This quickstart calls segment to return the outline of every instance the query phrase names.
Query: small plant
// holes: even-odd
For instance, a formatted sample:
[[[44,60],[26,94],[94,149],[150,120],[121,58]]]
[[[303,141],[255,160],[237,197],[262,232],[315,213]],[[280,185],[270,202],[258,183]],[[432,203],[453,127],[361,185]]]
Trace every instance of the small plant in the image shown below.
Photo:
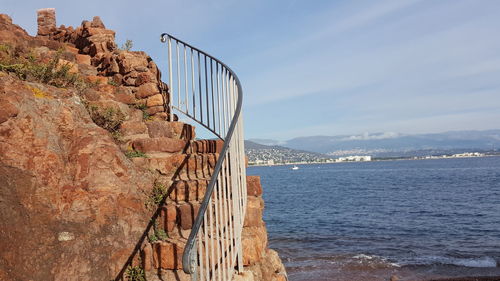
[[[143,113],[143,121],[150,121],[152,120],[152,116],[148,113],[146,112],[147,106],[144,104],[136,104],[134,107],[137,109],[141,110]]]
[[[125,121],[125,114],[121,110],[110,107],[104,108],[100,108],[91,104],[90,106],[87,106],[88,111],[93,121],[99,126],[111,132],[116,132],[123,121]]]
[[[91,86],[81,78],[79,74],[75,73],[71,73],[72,65],[69,63],[61,63],[60,57],[61,57],[63,50],[58,50],[56,54],[46,63],[39,60],[31,51],[27,52],[19,48],[12,48],[8,45],[0,44],[0,71],[10,72],[16,75],[19,79],[23,80],[40,82],[46,84],[61,88],[73,87],[80,91]]]
[[[125,272],[125,274],[126,280],[131,281],[146,281],[144,270],[139,266],[128,266]]]
[[[148,236],[148,239],[150,243],[152,243],[158,241],[164,241],[168,238],[168,234],[166,233],[164,229],[159,228],[158,223],[155,219],[153,229],[154,229],[152,234]]]
[[[168,236],[164,229],[157,229],[159,230],[155,230],[155,234],[159,240],[163,241],[167,239],[168,237]]]
[[[118,131],[115,131],[111,132],[111,134],[112,138],[116,141],[114,142],[120,143],[124,142],[122,133]]]
[[[129,39],[127,39],[125,43],[121,45],[120,49],[126,51],[130,51],[132,49],[133,45],[133,41]]]
[[[145,203],[146,207],[150,209],[154,208],[159,205],[167,194],[167,189],[165,185],[158,182],[155,182],[155,183],[152,190]]]
[[[108,79],[108,84],[114,86],[119,86],[119,84],[115,81],[111,79],[109,81]]]
[[[125,152],[126,157],[131,158],[136,158],[140,157],[147,158],[147,155],[144,153],[140,151],[132,150],[130,150]]]

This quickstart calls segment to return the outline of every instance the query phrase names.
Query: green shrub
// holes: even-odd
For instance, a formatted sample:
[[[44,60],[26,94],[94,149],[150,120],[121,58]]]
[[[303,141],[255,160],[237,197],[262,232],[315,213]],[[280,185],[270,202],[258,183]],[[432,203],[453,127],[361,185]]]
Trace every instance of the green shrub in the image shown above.
[[[140,157],[147,158],[147,155],[144,153],[140,151],[132,150],[128,151],[125,152],[126,157],[131,158],[135,158]]]
[[[164,241],[168,238],[168,234],[166,233],[164,229],[159,228],[158,223],[159,222],[155,220],[154,222],[153,231],[148,237],[149,242],[152,243],[158,241]]]
[[[10,46],[4,44],[0,44],[0,71],[6,71],[14,74],[19,78],[23,80],[39,82],[57,87],[73,87],[80,90],[91,86],[81,78],[79,74],[70,72],[72,65],[68,63],[64,64],[60,64],[60,58],[63,50],[59,50],[53,58],[49,62],[45,63],[37,59],[35,55],[31,52],[26,53],[21,50],[12,49]]]
[[[166,186],[158,182],[155,182],[154,186],[145,203],[146,207],[150,209],[152,209],[156,207],[162,202],[164,198],[167,194],[167,190]]]
[[[130,51],[132,49],[133,45],[133,41],[129,39],[127,39],[125,43],[121,45],[120,49],[126,51]]]
[[[125,272],[125,274],[126,280],[131,281],[146,281],[144,270],[141,267],[137,266],[128,266]]]
[[[116,132],[121,124],[125,121],[126,116],[121,110],[110,107],[105,108],[101,108],[91,105],[86,107],[93,121],[99,126],[111,132]]]

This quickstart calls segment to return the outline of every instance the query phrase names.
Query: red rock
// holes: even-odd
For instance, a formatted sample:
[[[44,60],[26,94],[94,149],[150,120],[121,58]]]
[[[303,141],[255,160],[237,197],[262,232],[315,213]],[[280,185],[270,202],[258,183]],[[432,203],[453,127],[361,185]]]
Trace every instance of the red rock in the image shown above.
[[[149,107],[158,106],[162,106],[164,105],[163,96],[160,94],[156,94],[156,95],[148,97],[147,100],[146,105]]]
[[[108,80],[106,77],[100,76],[86,76],[86,80],[91,83],[95,83],[99,85],[107,84]]]
[[[258,227],[246,227],[243,229],[242,238],[243,260],[243,264],[246,266],[255,264],[260,261],[265,254],[265,252],[267,245],[267,232],[265,226]]]
[[[148,56],[143,52],[138,52],[122,51],[118,56],[118,62],[120,70],[120,73],[125,75],[126,74],[134,70],[134,68],[142,66],[147,67],[148,65],[148,60],[149,56]]]
[[[55,9],[53,8],[44,8],[46,9],[41,9],[37,10],[37,12],[38,18],[37,16],[38,30],[37,35],[43,36],[48,35],[53,31],[56,29],[56,24]]]
[[[157,152],[164,152],[175,153],[182,152],[186,146],[186,141],[178,139],[164,138],[145,138],[143,139],[138,139],[132,142],[132,147],[136,150],[141,151],[146,153]]]
[[[262,188],[260,180],[260,176],[247,176],[247,195],[250,196],[261,196],[262,194]]]
[[[120,126],[119,132],[126,136],[139,134],[143,134],[147,133],[147,128],[143,121],[124,121]]]
[[[76,54],[76,63],[81,64],[91,65],[91,60],[90,56],[86,55],[78,54]]]
[[[146,244],[141,253],[142,267],[145,271],[148,271],[152,269],[152,259],[153,253],[151,245],[147,244]]]
[[[97,28],[101,28],[105,29],[105,25],[104,24],[100,18],[99,16],[94,16],[92,21],[91,23],[91,27]]]
[[[72,46],[66,45],[65,48],[65,50],[72,53],[76,55],[76,58],[78,58],[79,50],[76,48]]]
[[[176,206],[172,205],[167,205],[169,206],[164,207],[164,216],[165,220],[164,225],[167,232],[169,232],[173,231],[177,223],[177,210]]]
[[[153,74],[149,72],[145,72],[147,73],[139,73],[136,79],[136,83],[135,86],[140,86],[147,83],[154,82],[156,81],[155,75],[154,77]],[[154,84],[156,84],[155,82]]]
[[[136,100],[134,95],[123,92],[119,92],[115,94],[115,98],[114,99],[119,102],[130,105],[135,105],[137,100]]]
[[[146,83],[141,85],[140,85],[136,93],[136,98],[140,99],[149,97],[155,95],[159,94],[159,90],[157,85],[154,83]]]
[[[162,112],[166,111],[165,110],[164,106],[151,106],[153,107],[148,107],[145,111],[147,114],[152,115]]]
[[[133,165],[104,130],[93,123],[83,104],[75,102],[79,100],[76,91],[57,88],[41,84],[24,82],[7,75],[0,77],[0,96],[17,108],[22,108],[22,113],[0,124],[0,235],[1,261],[0,270],[5,273],[1,280],[107,280],[114,279],[128,259],[150,219],[150,215],[144,207],[144,191],[153,185],[154,178],[150,173]],[[55,99],[37,99],[27,86],[41,88]],[[5,104],[2,100],[0,109],[5,110]],[[23,237],[23,242],[19,244],[19,237]]]
[[[10,118],[17,116],[19,112],[18,108],[11,103],[5,100],[0,99],[0,124],[6,121]]]
[[[152,169],[157,171],[162,175],[169,177],[176,175],[181,175],[181,174],[185,175],[185,171],[184,167],[186,162],[190,158],[184,154],[174,154],[168,157],[156,158],[144,158],[145,161],[149,162],[148,166]]]
[[[168,269],[182,269],[182,259],[183,249],[180,245],[168,242],[153,243],[153,259],[155,268]]]
[[[253,197],[248,197],[247,204],[246,212],[244,222],[244,226],[247,227],[259,226],[263,225],[262,215],[264,206],[262,198],[258,197],[255,197],[251,196]]]
[[[173,186],[173,189],[169,196],[171,199],[177,202],[186,201],[184,202],[191,201],[201,201],[205,193],[208,182],[207,180],[196,180],[186,181],[180,180],[182,181],[176,181]]]
[[[180,223],[181,228],[186,230],[187,229],[191,229],[193,225],[193,223],[198,213],[200,205],[199,203],[187,203],[179,206],[178,207],[178,211]]]
[[[147,124],[149,130],[149,134],[151,138],[157,137],[161,137],[178,138],[186,140],[192,140],[195,136],[195,131],[193,126],[180,122],[155,121],[149,122]]]

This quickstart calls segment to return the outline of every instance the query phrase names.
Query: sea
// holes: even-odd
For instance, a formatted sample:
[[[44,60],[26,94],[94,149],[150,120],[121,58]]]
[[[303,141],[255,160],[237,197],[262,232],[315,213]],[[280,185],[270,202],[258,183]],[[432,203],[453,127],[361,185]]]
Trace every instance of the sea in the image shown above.
[[[278,251],[285,265],[290,281],[329,280],[369,281],[388,280],[395,275],[401,280],[426,280],[444,278],[472,276],[500,276],[500,157],[465,158],[360,162],[298,165],[299,170],[291,170],[292,166],[248,167],[247,175],[260,175],[264,192],[265,208],[264,215],[269,237],[269,247]]]

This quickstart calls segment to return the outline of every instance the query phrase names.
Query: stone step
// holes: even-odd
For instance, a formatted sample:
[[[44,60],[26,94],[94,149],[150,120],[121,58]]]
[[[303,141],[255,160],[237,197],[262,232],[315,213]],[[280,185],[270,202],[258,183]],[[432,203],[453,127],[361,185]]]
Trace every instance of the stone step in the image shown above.
[[[214,153],[208,153],[206,154],[173,154],[167,157],[155,158],[146,158],[142,161],[146,162],[148,167],[173,180],[186,180],[205,179],[209,179],[215,166],[218,154]]]
[[[157,152],[170,153],[181,153],[185,151],[189,143],[186,140],[173,138],[163,137],[155,137],[153,138],[145,138],[137,139],[133,140],[131,144],[133,149],[145,153],[153,153]]]
[[[209,181],[209,179],[203,179],[199,180],[180,180],[173,182],[172,189],[169,195],[169,198],[177,203],[186,202],[197,201],[201,201],[205,194]]]
[[[193,140],[195,137],[195,127],[185,123],[181,122],[156,121],[155,121],[150,121],[145,123],[148,129],[149,135],[152,138],[165,137],[169,138],[173,138],[187,140]]]
[[[191,141],[189,144],[188,148],[186,149],[186,153],[190,154],[194,154],[199,153],[197,154],[208,153],[220,153],[222,150],[224,144],[223,140],[214,140],[202,139],[204,140],[199,140]]]

